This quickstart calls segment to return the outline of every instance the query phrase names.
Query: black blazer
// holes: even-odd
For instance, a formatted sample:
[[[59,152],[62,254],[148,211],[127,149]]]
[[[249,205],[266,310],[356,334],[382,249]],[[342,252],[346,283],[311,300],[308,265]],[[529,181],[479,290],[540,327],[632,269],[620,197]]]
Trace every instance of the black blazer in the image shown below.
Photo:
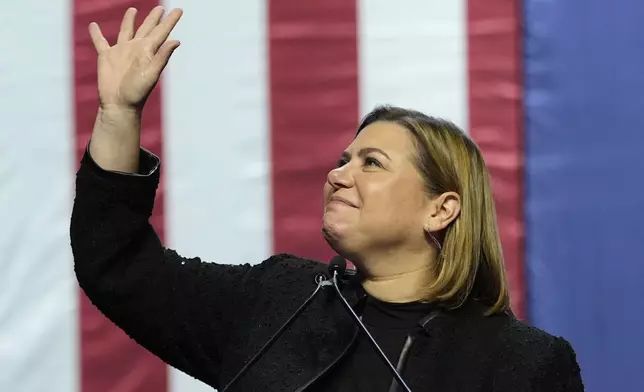
[[[76,193],[70,229],[75,271],[79,284],[96,307],[138,343],[170,365],[212,386],[221,390],[253,355],[313,292],[317,275],[327,273],[327,264],[283,254],[276,255],[257,265],[230,265],[204,262],[198,258],[183,258],[174,251],[164,248],[149,222],[159,178],[159,159],[142,149],[140,175],[129,175],[101,170],[91,159],[86,149],[76,180]],[[583,391],[583,385],[573,349],[567,341],[520,322],[510,314],[485,317],[481,306],[473,300],[456,311],[439,311],[420,329],[412,346],[403,376],[413,391],[471,392],[480,391]],[[233,391],[285,392],[323,390],[324,386],[314,382],[340,358],[357,334],[356,327],[331,290],[323,289],[309,307],[235,385]],[[359,285],[348,281],[342,288],[349,302],[355,306],[362,294]]]

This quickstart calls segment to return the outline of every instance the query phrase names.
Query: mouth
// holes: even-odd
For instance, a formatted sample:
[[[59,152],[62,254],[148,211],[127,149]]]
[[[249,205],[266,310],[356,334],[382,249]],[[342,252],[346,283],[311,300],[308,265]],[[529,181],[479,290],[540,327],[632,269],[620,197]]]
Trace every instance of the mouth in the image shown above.
[[[355,208],[357,208],[357,206],[346,199],[343,198],[338,196],[334,196],[329,200],[329,204],[334,203],[339,203]]]

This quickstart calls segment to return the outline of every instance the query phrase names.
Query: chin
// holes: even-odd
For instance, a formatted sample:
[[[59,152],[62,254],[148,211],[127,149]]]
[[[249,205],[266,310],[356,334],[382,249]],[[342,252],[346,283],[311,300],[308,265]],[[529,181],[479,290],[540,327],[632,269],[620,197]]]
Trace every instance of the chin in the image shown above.
[[[351,230],[351,225],[346,222],[346,219],[341,219],[337,214],[333,213],[326,212],[323,216],[322,221],[322,232],[327,241],[332,241],[334,242],[339,241],[347,237],[347,235]]]
[[[355,258],[356,252],[354,241],[352,241],[348,234],[351,231],[348,225],[337,225],[329,224],[324,220],[321,232],[328,245],[339,255],[352,262]]]

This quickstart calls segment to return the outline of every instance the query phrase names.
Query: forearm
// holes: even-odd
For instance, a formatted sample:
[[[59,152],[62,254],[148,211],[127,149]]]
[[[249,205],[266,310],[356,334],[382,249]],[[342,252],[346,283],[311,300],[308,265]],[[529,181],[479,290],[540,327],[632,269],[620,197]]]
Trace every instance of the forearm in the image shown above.
[[[107,317],[141,345],[168,363],[185,371],[195,373],[190,364],[191,355],[216,357],[216,345],[208,345],[208,354],[197,354],[180,343],[180,336],[194,334],[182,310],[189,309],[194,315],[198,314],[191,306],[205,306],[197,301],[188,301],[185,291],[199,286],[188,270],[199,261],[184,259],[173,252],[164,249],[148,220],[151,213],[159,175],[158,167],[149,154],[141,156],[141,170],[152,172],[148,175],[127,175],[102,170],[89,154],[85,154],[76,178],[76,193],[71,220],[70,233],[75,272],[80,286],[95,306]],[[216,369],[216,363],[211,361],[208,365]]]
[[[90,144],[90,154],[98,166],[105,170],[129,173],[137,173],[139,169],[140,145],[141,114],[139,110],[117,107],[103,107],[98,110]]]
[[[109,281],[110,270],[129,269],[151,257],[146,255],[154,254],[161,258],[161,246],[155,239],[155,234],[148,221],[152,210],[159,176],[158,163],[151,155],[146,158],[137,158],[137,162],[142,159],[143,169],[150,171],[150,176],[133,176],[103,171],[90,153],[84,155],[76,180],[76,194],[71,219],[70,235],[76,266],[76,270],[80,280],[88,279],[80,284],[99,285],[104,281]],[[132,242],[135,237],[138,243],[137,250],[124,251]],[[153,244],[155,250],[151,251],[149,245],[142,246],[142,241]],[[117,271],[117,275],[126,273]],[[147,250],[141,255],[141,250]]]
[[[250,277],[251,265],[222,265],[180,256],[175,251],[164,248],[149,222],[156,190],[160,176],[158,159],[148,152],[137,151],[141,165],[139,175],[130,175],[104,171],[93,160],[91,154],[85,154],[76,178],[76,193],[71,220],[70,235],[76,276],[82,289],[98,309],[139,344],[172,366],[214,386],[220,361],[219,347],[226,334],[229,321],[243,302],[252,303],[259,290],[258,278]],[[238,296],[244,281],[243,297]],[[264,268],[258,268],[256,274],[261,274]]]

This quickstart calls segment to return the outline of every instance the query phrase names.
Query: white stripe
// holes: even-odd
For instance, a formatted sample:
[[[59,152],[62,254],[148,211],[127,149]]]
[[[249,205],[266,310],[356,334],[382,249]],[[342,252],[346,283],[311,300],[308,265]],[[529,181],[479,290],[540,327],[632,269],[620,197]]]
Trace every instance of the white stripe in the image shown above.
[[[468,110],[467,71],[467,0],[409,0],[402,3],[389,0],[359,0],[358,11],[360,103],[361,116],[379,104],[390,104],[417,109],[428,114],[448,119],[467,129]]]
[[[73,181],[75,170],[75,144],[73,120],[71,12],[68,0],[6,2],[0,17],[0,72],[0,90],[3,98],[0,107],[0,198],[0,391],[30,391],[72,392],[78,390],[77,319],[77,285],[73,272],[69,238],[69,219],[73,197]]]
[[[165,8],[181,7],[185,13],[172,36],[182,41],[165,72],[163,104],[164,126],[164,156],[163,169],[166,176],[166,201],[165,210],[167,243],[185,256],[201,256],[204,260],[225,263],[256,263],[267,257],[272,249],[270,204],[269,137],[267,87],[266,7],[265,1],[234,1],[168,0]],[[171,391],[189,392],[210,391],[190,378],[176,371],[171,371]]]

